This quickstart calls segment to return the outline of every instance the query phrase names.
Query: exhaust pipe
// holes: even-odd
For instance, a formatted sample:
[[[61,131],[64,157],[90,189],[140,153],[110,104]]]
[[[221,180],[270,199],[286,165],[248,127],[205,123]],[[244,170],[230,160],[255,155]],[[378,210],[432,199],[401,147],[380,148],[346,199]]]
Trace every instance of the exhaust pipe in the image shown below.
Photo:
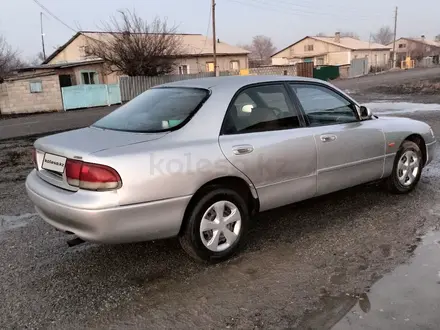
[[[85,241],[78,237],[71,239],[67,241],[67,243],[69,247],[73,247],[81,244],[85,242]]]

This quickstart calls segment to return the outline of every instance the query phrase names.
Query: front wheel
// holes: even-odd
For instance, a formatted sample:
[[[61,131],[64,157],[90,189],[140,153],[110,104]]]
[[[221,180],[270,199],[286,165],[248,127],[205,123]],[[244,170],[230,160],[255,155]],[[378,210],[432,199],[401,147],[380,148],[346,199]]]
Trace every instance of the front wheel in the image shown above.
[[[404,142],[397,153],[396,156],[392,173],[386,182],[387,187],[392,193],[403,194],[412,191],[415,187],[420,179],[421,175],[423,162],[422,153],[418,145],[411,141],[404,141]]]
[[[226,259],[233,255],[237,251],[247,229],[249,222],[249,211],[245,199],[234,190],[226,188],[218,188],[203,194],[193,207],[185,222],[185,226],[179,238],[182,248],[193,258],[200,261],[218,261]]]

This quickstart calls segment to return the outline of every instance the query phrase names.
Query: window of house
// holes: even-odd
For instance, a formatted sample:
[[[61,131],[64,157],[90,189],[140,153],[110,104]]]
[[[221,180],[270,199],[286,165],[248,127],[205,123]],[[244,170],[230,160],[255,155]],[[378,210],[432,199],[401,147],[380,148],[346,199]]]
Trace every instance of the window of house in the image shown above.
[[[42,93],[42,81],[33,81],[29,82],[30,89],[30,93]]]
[[[316,61],[316,65],[324,65],[324,57],[318,57]]]
[[[355,110],[350,102],[332,90],[324,86],[301,84],[291,84],[292,89],[298,98],[309,122],[310,126],[320,126],[349,123],[357,121]]]
[[[398,48],[406,48],[406,44],[400,44],[399,43]]]
[[[97,73],[94,71],[82,71],[81,74],[81,78],[82,84],[95,84],[99,83]]]
[[[247,88],[240,93],[234,101],[233,105],[229,108],[225,118],[223,129],[224,134],[231,134],[250,133],[297,128],[301,126],[296,112],[289,102],[289,97],[285,88],[283,85],[265,85]]]
[[[206,71],[209,72],[214,72],[214,62],[206,62]]]
[[[304,51],[307,51],[305,52],[309,51],[313,51],[314,49],[314,45],[304,45]]]
[[[182,65],[180,66],[179,67],[179,74],[182,75],[189,74],[189,66],[187,65]]]
[[[238,71],[240,68],[239,61],[235,60],[231,61],[230,62],[230,70]]]

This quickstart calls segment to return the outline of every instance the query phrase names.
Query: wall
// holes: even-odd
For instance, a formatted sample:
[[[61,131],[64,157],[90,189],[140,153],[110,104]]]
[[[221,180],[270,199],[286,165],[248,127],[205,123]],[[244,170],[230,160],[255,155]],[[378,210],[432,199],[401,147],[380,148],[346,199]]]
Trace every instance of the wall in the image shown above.
[[[9,107],[9,100],[7,90],[7,85],[6,83],[2,83],[1,85],[0,83],[0,114],[3,113],[5,112],[3,111],[8,111]]]
[[[288,58],[289,59],[300,56],[303,57],[314,57],[318,55],[325,54],[331,52],[340,52],[347,51],[347,49],[318,40],[311,38],[307,38],[303,40],[277,54],[272,57],[272,64],[275,65],[289,64]],[[305,45],[313,45],[313,51],[305,51],[304,48]]]
[[[176,60],[176,67],[173,74],[179,74],[179,69],[177,68],[181,65],[189,65],[189,74],[193,74],[203,72],[207,72],[206,65],[207,62],[213,62],[214,60],[212,56],[201,56],[199,57],[191,57],[183,58]],[[248,55],[218,55],[217,58],[217,63],[219,71],[230,71],[230,61],[239,61],[239,69],[244,69],[248,68]]]
[[[71,62],[80,61],[86,59],[85,53],[84,52],[84,48],[87,44],[87,38],[83,35],[79,35],[76,39],[72,41],[69,45],[53,58],[48,64],[53,64]]]
[[[341,52],[333,52],[328,54],[327,57],[327,65],[345,65],[350,64],[351,58],[351,51],[343,51]]]
[[[361,50],[357,51],[353,51],[352,54],[352,59],[359,58],[363,58],[368,57],[369,65],[372,66],[384,66],[388,65],[390,57],[391,52],[388,50]]]
[[[3,101],[0,101],[2,105],[1,114],[25,113],[59,111],[63,109],[58,75],[54,74],[52,75],[8,81],[4,83],[2,89]],[[30,81],[42,81],[42,93],[30,93]],[[5,87],[7,90],[6,102],[5,99]]]

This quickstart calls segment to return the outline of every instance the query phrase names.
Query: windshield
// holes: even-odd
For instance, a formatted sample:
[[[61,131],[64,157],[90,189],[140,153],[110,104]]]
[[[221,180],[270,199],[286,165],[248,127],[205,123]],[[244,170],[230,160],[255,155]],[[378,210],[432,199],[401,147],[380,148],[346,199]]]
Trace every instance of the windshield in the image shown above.
[[[205,101],[209,94],[208,90],[192,88],[153,88],[143,93],[134,99],[98,121],[92,126],[100,128],[115,130],[137,132],[157,132],[169,130],[182,124],[191,117],[201,104]]]

